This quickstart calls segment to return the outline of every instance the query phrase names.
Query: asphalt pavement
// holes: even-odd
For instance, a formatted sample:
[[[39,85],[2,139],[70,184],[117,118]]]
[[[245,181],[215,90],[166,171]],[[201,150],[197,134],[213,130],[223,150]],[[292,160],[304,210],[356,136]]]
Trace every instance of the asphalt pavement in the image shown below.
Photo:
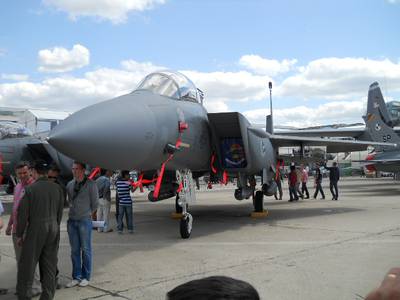
[[[93,233],[93,276],[89,287],[64,288],[57,290],[55,299],[165,299],[165,294],[174,287],[189,280],[215,275],[231,276],[251,283],[258,291],[263,299],[363,299],[368,292],[380,283],[386,271],[395,266],[400,266],[400,182],[387,178],[372,179],[360,178],[344,178],[339,183],[340,195],[338,201],[331,201],[327,178],[323,184],[326,199],[309,199],[288,203],[288,189],[284,189],[284,200],[280,201],[265,197],[265,206],[268,210],[268,217],[256,219],[250,217],[253,208],[251,200],[236,201],[233,196],[234,186],[215,186],[211,191],[203,187],[197,193],[197,202],[189,208],[194,218],[192,236],[187,240],[181,240],[179,233],[179,222],[169,217],[174,210],[174,199],[153,203],[147,201],[147,195],[135,191],[134,218],[135,234],[117,234],[115,230],[115,208],[113,204],[112,217],[114,233]],[[10,289],[8,295],[0,296],[2,300],[15,298],[16,267],[11,238],[4,235],[4,229],[0,234],[0,287]],[[66,284],[70,279],[71,272],[70,249],[66,228],[67,208],[63,218],[59,256],[59,267],[61,274],[61,283]],[[4,218],[7,223],[11,207],[11,197],[3,196],[7,212]],[[314,190],[310,183],[309,190]]]

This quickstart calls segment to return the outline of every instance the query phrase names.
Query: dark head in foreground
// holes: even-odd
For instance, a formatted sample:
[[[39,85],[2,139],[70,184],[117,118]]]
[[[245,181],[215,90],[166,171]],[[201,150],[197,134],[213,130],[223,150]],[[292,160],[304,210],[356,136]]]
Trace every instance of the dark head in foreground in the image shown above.
[[[178,300],[193,299],[206,300],[230,299],[234,300],[238,299],[256,300],[260,300],[258,293],[254,287],[247,282],[223,276],[214,276],[201,279],[190,281],[176,287],[167,293],[166,299],[171,300]]]

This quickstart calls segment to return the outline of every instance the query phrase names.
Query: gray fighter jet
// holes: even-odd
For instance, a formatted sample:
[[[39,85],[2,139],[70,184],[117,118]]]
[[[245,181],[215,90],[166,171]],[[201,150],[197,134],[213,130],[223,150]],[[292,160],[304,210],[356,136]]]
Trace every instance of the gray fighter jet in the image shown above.
[[[400,130],[399,128],[394,128],[391,120],[381,91],[378,83],[375,82],[370,85],[368,93],[367,113],[363,118],[365,122],[365,127],[357,129],[348,128],[314,129],[305,129],[286,131],[281,131],[286,135],[296,135],[327,137],[352,137],[361,140],[371,140],[376,142],[391,143],[391,146],[375,146],[375,151],[369,154],[365,160],[352,160],[355,162],[362,162],[369,171],[378,171],[400,173],[400,138],[398,134]],[[393,143],[398,146],[393,147]]]
[[[21,125],[11,122],[0,122],[0,174],[2,183],[7,183],[14,171],[14,168],[17,163],[22,160],[27,161],[32,161],[37,159],[41,159],[49,163],[56,163],[61,171],[60,175],[65,178],[71,178],[71,170],[72,160],[56,150],[45,141],[43,141],[36,137],[28,130]]]
[[[202,92],[183,74],[165,71],[149,74],[132,93],[87,107],[69,116],[50,133],[48,140],[56,149],[68,156],[94,166],[110,169],[134,169],[140,172],[139,183],[145,183],[154,186],[154,190],[148,195],[150,201],[156,201],[176,196],[176,209],[182,212],[180,231],[182,238],[189,238],[192,228],[192,217],[188,211],[188,204],[195,199],[193,179],[209,173],[213,179],[218,178],[224,182],[230,177],[237,177],[237,188],[234,195],[237,200],[249,199],[255,193],[253,201],[256,212],[264,212],[263,195],[270,196],[274,194],[276,189],[274,178],[278,150],[279,146],[326,146],[330,152],[359,150],[366,148],[371,142],[349,141],[305,137],[276,135],[251,126],[247,119],[239,112],[208,113],[203,106]],[[253,186],[257,175],[262,177],[261,187]]]
[[[363,118],[365,122],[367,130],[372,140],[379,142],[390,143],[394,143],[398,145],[395,147],[375,146],[375,153],[369,155],[367,160],[364,161],[369,169],[373,168],[379,171],[399,173],[400,171],[400,138],[392,127],[392,124],[378,83],[375,82],[369,86],[367,113]]]

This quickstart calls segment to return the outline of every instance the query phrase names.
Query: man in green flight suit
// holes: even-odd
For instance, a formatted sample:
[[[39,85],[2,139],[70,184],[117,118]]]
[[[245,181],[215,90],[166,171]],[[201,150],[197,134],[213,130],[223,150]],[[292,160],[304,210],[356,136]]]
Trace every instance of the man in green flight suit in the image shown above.
[[[54,298],[56,281],[55,280],[60,234],[60,226],[63,210],[64,198],[64,194],[60,186],[48,180],[46,176],[47,170],[47,164],[42,161],[36,161],[33,166],[32,175],[36,182],[25,188],[25,194],[21,201],[18,211],[17,233],[18,244],[22,247],[20,259],[18,266],[17,287],[18,299],[31,299],[31,286],[36,265],[39,264],[42,288],[41,300]]]

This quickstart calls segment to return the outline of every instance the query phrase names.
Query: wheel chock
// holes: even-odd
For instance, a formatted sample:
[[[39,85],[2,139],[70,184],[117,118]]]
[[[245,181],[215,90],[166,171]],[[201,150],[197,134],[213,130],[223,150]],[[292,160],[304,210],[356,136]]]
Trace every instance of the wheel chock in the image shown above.
[[[267,210],[263,210],[263,212],[252,212],[251,215],[252,218],[263,218],[267,216],[268,215],[268,211]]]
[[[172,213],[171,214],[171,218],[176,220],[181,219],[182,219],[183,214],[182,213],[178,213],[174,212]]]

